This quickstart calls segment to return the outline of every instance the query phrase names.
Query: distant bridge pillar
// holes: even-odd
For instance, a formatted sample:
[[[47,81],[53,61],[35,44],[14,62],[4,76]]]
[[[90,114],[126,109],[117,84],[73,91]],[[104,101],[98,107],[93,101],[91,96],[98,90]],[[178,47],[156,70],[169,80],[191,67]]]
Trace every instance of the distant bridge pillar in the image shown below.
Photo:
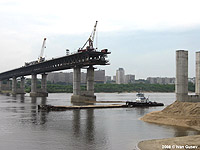
[[[73,75],[73,95],[80,95],[81,93],[80,89],[81,79],[81,69],[79,68],[74,68]]]
[[[2,81],[0,79],[0,93],[2,90]]]
[[[93,96],[94,94],[94,69],[91,65],[87,70],[87,78],[86,76],[87,80],[87,87],[88,95],[89,95]]]
[[[37,92],[37,74],[32,74],[31,83],[31,89],[30,96],[34,96],[32,97],[36,96]]]
[[[42,92],[46,92],[47,94],[47,74],[43,73],[45,74],[42,74],[41,86]]]
[[[15,95],[17,94],[17,82],[16,77],[13,77],[12,80],[12,94]]]
[[[7,82],[6,87],[9,92],[11,88],[10,87],[10,80],[8,78]]]
[[[176,95],[176,100],[181,101],[188,101],[188,51],[183,50],[180,50],[176,51],[176,81],[175,85]]]
[[[20,89],[21,93],[25,93],[25,79],[23,75],[21,78],[20,87]]]
[[[41,87],[41,89],[37,89],[37,74],[32,74],[31,87],[31,91],[30,96],[33,97],[47,97],[48,95],[46,88],[46,84],[47,74],[42,74]]]

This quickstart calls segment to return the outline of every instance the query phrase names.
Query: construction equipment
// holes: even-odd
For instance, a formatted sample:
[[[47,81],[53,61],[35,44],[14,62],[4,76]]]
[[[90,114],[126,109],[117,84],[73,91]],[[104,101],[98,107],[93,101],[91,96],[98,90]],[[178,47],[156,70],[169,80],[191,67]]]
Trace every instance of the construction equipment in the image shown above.
[[[38,61],[39,63],[45,61],[45,57],[43,57],[44,52],[44,48],[46,48],[45,43],[46,45],[46,38],[44,38],[41,50],[40,57],[39,55]]]
[[[98,21],[97,20],[94,26],[94,28],[91,34],[88,39],[83,46],[83,47],[78,50],[78,52],[90,51],[94,50],[93,44],[96,30],[97,25]],[[88,42],[89,44],[85,49],[85,47],[87,44]]]
[[[39,60],[29,62],[25,62],[25,66],[29,66],[32,65],[43,62],[45,61],[45,57],[43,57],[44,52],[44,48],[46,48],[45,43],[46,45],[46,38],[44,38],[42,46],[40,55],[38,59]]]

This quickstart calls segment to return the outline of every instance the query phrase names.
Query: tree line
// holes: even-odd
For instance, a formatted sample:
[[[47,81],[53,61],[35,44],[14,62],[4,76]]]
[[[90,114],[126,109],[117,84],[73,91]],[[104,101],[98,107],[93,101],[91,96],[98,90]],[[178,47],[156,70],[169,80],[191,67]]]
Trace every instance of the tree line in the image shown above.
[[[126,92],[136,92],[140,91],[147,92],[175,92],[175,85],[173,84],[154,84],[144,83],[126,84],[112,84],[106,83],[108,84],[103,84],[97,83],[99,84],[95,84],[94,87],[95,93],[103,92],[108,93],[119,92],[117,93]],[[48,93],[72,93],[73,91],[73,85],[62,83],[56,83],[47,82],[47,89]],[[190,92],[194,92],[195,90],[195,86],[193,83],[189,83],[188,85],[188,89]],[[30,92],[30,82],[25,86],[26,88],[26,92]],[[86,85],[81,85],[81,90],[86,90]],[[42,87],[41,86],[41,84],[39,81],[38,83],[38,88]]]

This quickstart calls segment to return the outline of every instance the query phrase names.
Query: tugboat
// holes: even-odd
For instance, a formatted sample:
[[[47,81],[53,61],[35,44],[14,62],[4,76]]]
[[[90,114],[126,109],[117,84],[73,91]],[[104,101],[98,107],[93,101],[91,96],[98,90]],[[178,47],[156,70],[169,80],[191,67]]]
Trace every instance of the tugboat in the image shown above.
[[[141,103],[148,103],[149,102],[149,98],[146,98],[143,93],[139,93],[141,92],[137,93],[136,97],[137,95],[136,102]]]
[[[129,101],[126,102],[127,107],[145,107],[160,106],[164,106],[164,104],[162,103],[160,103],[149,101],[149,98],[146,98],[143,93],[139,92],[138,92],[136,96],[137,96],[136,101],[135,102]]]

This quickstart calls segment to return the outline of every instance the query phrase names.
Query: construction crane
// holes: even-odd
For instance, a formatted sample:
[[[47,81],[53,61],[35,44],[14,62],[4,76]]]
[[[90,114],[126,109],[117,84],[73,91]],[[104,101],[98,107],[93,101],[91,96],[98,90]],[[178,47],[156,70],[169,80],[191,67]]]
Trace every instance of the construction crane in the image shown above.
[[[98,21],[97,20],[94,26],[94,28],[91,34],[88,39],[85,43],[82,48],[78,50],[78,52],[89,51],[95,50],[94,49],[93,44],[96,30],[97,25]],[[84,49],[87,43],[89,43],[89,46],[86,47],[86,49]]]
[[[44,38],[42,46],[40,55],[38,59],[38,63],[43,62],[45,59],[45,57],[43,57],[44,51],[45,47],[46,49],[45,43],[46,45],[46,38]]]
[[[44,52],[44,48],[46,48],[45,43],[46,45],[46,38],[44,38],[41,50],[40,57],[39,55],[38,60],[29,62],[25,62],[25,66],[28,66],[40,63],[40,62],[44,62],[45,58],[46,57],[43,57]]]

